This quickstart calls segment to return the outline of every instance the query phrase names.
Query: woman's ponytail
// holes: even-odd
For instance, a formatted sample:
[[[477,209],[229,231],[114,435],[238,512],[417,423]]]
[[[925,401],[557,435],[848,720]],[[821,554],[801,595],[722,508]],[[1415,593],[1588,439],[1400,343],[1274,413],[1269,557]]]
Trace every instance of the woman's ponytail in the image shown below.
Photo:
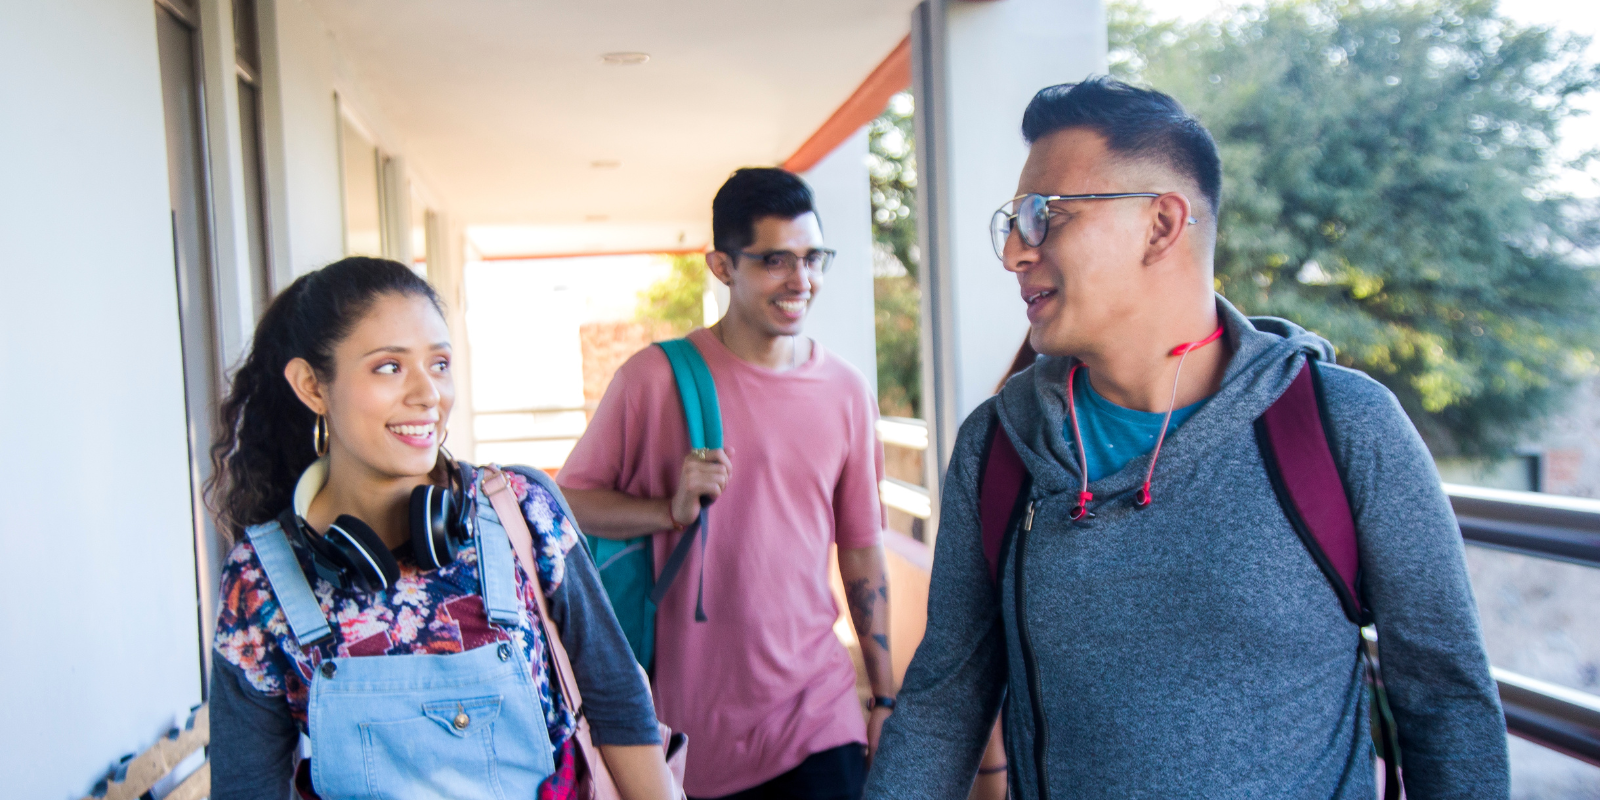
[[[397,261],[352,256],[298,278],[273,300],[258,323],[249,352],[233,375],[230,390],[219,408],[219,431],[212,449],[213,471],[205,492],[221,530],[236,540],[247,527],[271,519],[289,505],[296,479],[316,457],[312,434],[315,416],[299,399],[283,374],[290,360],[303,357],[323,381],[333,378],[333,351],[381,295],[396,294],[425,297],[444,313],[439,297],[423,279]]]

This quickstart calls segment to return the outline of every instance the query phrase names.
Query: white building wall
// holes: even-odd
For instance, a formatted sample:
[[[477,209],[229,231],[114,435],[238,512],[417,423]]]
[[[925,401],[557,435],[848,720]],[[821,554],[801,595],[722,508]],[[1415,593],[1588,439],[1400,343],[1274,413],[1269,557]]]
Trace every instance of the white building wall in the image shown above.
[[[52,798],[81,797],[119,755],[146,747],[201,695],[185,412],[154,6],[148,2],[54,0],[0,4],[0,94],[6,104],[0,138],[7,173],[0,199],[4,310],[0,312],[0,374],[7,376],[0,398],[0,540],[6,548],[5,579],[0,581],[0,706],[6,729],[0,752],[5,797]]]
[[[803,176],[812,187],[827,246],[839,252],[807,317],[805,331],[828,350],[860,369],[876,391],[876,362],[872,266],[872,239],[869,177],[865,161],[868,151],[868,134],[864,126]]]
[[[259,4],[263,53],[264,137],[273,228],[274,268],[282,287],[297,276],[344,257],[340,161],[335,93],[341,94],[340,102],[360,114],[362,102],[353,88],[340,79],[339,56],[331,34],[305,0],[265,0]]]
[[[5,308],[0,317],[0,370],[14,378],[0,394],[0,453],[0,535],[11,566],[0,586],[0,641],[6,642],[0,674],[0,715],[11,729],[0,750],[6,797],[73,798],[83,796],[120,756],[147,748],[203,696],[203,637],[197,600],[194,532],[162,99],[153,2],[62,1],[0,4],[0,95],[6,103],[0,150],[10,156],[0,206]],[[365,98],[324,25],[305,0],[261,0],[264,137],[274,282],[278,285],[343,256],[341,183],[335,93],[387,153],[403,156],[404,144]],[[244,219],[229,0],[201,0],[201,25],[221,345],[230,363],[243,351],[253,327],[242,239]],[[437,202],[441,275],[448,301],[460,284],[461,235]]]

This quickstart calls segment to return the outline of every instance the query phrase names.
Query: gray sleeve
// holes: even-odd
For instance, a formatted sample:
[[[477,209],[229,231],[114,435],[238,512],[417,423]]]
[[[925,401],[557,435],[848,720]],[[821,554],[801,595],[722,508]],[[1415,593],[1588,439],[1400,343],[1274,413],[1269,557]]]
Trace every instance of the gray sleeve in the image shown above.
[[[653,704],[643,675],[616,620],[586,547],[580,544],[567,553],[566,577],[551,599],[551,617],[561,631],[583,699],[584,710],[590,722],[595,743],[610,745],[660,745],[661,741]]]
[[[566,554],[565,577],[550,600],[551,618],[559,630],[569,656],[595,743],[609,745],[662,745],[649,688],[613,612],[591,558],[580,535],[580,542]],[[556,485],[542,472],[519,468],[515,470],[549,490],[576,529],[577,522]]]
[[[926,632],[907,669],[894,713],[888,718],[867,781],[865,797],[874,800],[894,798],[964,797],[968,794],[1000,706],[1006,684],[1004,640],[1000,610],[983,555],[975,486],[989,420],[993,419],[992,402],[977,409],[963,425],[944,487],[928,600]]]
[[[1503,798],[1509,796],[1509,771],[1504,718],[1487,658],[1464,557],[1464,546],[1454,514],[1426,446],[1393,395],[1366,375],[1339,368],[1321,369],[1336,454],[1343,465],[1359,538],[1363,592],[1376,620],[1381,673],[1398,729],[1406,795],[1419,800],[1448,797]]]
[[[284,800],[292,795],[293,759],[300,732],[284,697],[264,695],[248,685],[242,671],[213,651],[209,697],[210,741],[208,753],[211,769],[211,799],[216,800]]]

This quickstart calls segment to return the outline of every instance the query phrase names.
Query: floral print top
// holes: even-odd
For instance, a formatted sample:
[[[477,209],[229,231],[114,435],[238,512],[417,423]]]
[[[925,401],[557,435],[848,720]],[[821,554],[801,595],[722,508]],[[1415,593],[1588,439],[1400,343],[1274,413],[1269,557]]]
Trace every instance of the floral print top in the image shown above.
[[[217,655],[239,669],[252,688],[266,696],[283,697],[302,732],[306,732],[310,677],[323,660],[334,657],[456,653],[505,641],[522,650],[528,663],[542,665],[533,676],[560,765],[562,753],[575,725],[558,692],[551,692],[552,661],[538,624],[506,631],[489,624],[480,592],[477,548],[464,542],[452,563],[438,570],[423,571],[407,559],[402,559],[400,577],[388,591],[374,592],[337,588],[320,577],[310,580],[311,588],[335,633],[331,639],[305,650],[295,640],[250,542],[242,541],[231,550],[221,575],[221,601],[215,639]],[[567,553],[579,542],[579,532],[550,491],[509,469],[506,473],[534,537],[540,581],[548,596],[554,594],[564,579]],[[518,592],[532,621],[539,619],[535,587],[519,564],[515,568]],[[308,550],[291,534],[290,538],[305,574],[315,576]],[[489,503],[478,491],[478,502]]]

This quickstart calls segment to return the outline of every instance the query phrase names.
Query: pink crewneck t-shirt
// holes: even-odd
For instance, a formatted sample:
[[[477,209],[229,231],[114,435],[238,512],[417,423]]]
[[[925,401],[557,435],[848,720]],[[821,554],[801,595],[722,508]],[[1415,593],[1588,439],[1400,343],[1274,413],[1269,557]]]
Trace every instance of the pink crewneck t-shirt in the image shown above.
[[[861,373],[814,343],[808,361],[788,371],[773,371],[739,360],[706,328],[689,335],[705,359],[715,382],[733,471],[724,493],[710,509],[710,533],[705,544],[704,606],[708,622],[694,622],[695,591],[702,563],[697,545],[657,612],[655,703],[661,721],[690,737],[685,790],[692,796],[715,797],[751,788],[798,766],[808,755],[867,738],[851,658],[832,630],[840,612],[829,587],[830,544],[848,549],[878,545],[885,522],[877,493],[883,470],[883,450],[875,435],[876,401]],[[681,403],[666,355],[653,345],[632,356],[616,374],[585,433],[558,474],[559,484],[574,489],[611,489],[642,497],[665,498],[674,492],[688,441]],[[658,571],[678,536],[665,532],[652,538]]]

